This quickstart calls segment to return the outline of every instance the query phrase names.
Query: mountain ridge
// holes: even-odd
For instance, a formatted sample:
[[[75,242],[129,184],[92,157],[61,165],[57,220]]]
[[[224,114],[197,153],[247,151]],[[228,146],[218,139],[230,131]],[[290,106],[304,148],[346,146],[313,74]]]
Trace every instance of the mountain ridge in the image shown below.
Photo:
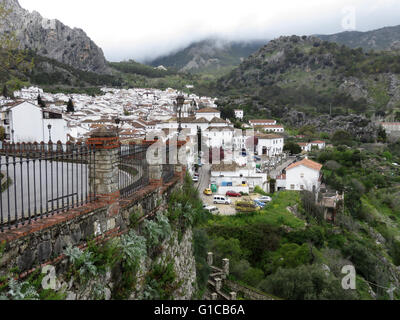
[[[364,32],[360,31],[348,31],[327,35],[314,35],[322,40],[343,44],[351,48],[361,48],[365,50],[396,50],[400,49],[400,25],[396,26],[390,26]]]
[[[177,50],[168,55],[163,56],[147,62],[151,66],[156,67],[161,65],[168,68],[172,68],[182,72],[200,73],[205,72],[214,73],[230,71],[234,67],[238,66],[242,60],[261,47],[266,41],[261,40],[247,41],[231,41],[215,38],[211,38],[200,41],[194,42],[182,49]]]
[[[58,20],[54,19],[52,20],[44,18],[36,11],[30,12],[22,8],[17,0],[0,0],[0,4],[11,11],[5,22],[0,28],[0,32],[15,32],[16,39],[19,43],[21,49],[29,49],[34,51],[39,55],[47,57],[81,70],[99,73],[109,73],[109,68],[102,49],[93,42],[82,29],[76,28],[70,28]]]
[[[281,117],[291,109],[305,112],[310,115],[330,114],[347,115],[351,112],[371,115],[378,111],[389,113],[400,106],[400,60],[395,52],[365,53],[360,49],[353,49],[313,37],[306,37],[292,36],[290,37],[281,37],[270,42],[248,58],[237,68],[227,75],[219,79],[216,84],[216,92],[225,97],[242,97],[241,101],[232,105],[249,105],[248,112],[255,114],[261,110],[265,111],[267,116]]]

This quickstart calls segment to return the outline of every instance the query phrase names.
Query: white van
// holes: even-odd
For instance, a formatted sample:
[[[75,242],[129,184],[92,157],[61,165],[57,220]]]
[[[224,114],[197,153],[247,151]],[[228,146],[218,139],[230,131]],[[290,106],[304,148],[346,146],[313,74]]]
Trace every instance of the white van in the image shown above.
[[[203,209],[206,210],[212,214],[218,214],[219,212],[218,208],[214,206],[207,206]]]
[[[227,204],[225,205],[231,204],[231,200],[228,197],[220,195],[216,195],[215,197],[214,195],[214,204]]]

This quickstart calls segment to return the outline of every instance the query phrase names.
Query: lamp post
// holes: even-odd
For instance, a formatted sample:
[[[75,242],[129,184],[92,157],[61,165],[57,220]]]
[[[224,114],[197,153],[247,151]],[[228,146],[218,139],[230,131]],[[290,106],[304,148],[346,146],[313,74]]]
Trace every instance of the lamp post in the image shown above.
[[[118,117],[114,120],[117,126],[117,132],[119,138],[119,126],[121,122],[121,119]]]
[[[49,141],[51,141],[51,131],[52,125],[50,124],[46,127],[48,127],[49,133]]]
[[[185,100],[185,97],[181,94],[177,96],[176,100],[177,104],[178,118],[178,126],[177,145],[177,162],[179,165],[179,150],[178,146],[180,133],[182,132],[182,115],[181,117],[182,112],[182,108],[184,104]]]

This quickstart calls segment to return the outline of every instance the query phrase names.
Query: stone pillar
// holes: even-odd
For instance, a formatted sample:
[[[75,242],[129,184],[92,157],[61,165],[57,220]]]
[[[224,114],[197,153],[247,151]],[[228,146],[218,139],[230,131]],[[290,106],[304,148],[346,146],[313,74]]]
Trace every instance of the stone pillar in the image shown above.
[[[236,300],[237,298],[237,293],[235,292],[230,292],[230,300]]]
[[[218,298],[218,294],[216,293],[212,293],[211,296],[211,300],[217,300]]]
[[[221,290],[222,286],[222,279],[220,278],[215,278],[216,292],[217,290],[217,292]]]
[[[207,258],[207,262],[209,266],[212,266],[213,264],[213,254],[212,252],[208,252]]]
[[[229,259],[224,259],[222,260],[223,264],[223,270],[226,276],[229,276],[230,263],[228,262],[230,262]]]
[[[107,202],[110,204],[114,203],[118,200],[120,195],[119,190],[119,149],[120,151],[119,139],[116,131],[111,131],[105,127],[101,127],[91,133],[91,136],[86,143],[95,147],[95,155],[93,163],[90,163],[89,168],[89,183],[91,192],[94,192],[98,200]]]
[[[158,164],[149,164],[149,178],[150,184],[162,186],[162,178],[163,166]]]

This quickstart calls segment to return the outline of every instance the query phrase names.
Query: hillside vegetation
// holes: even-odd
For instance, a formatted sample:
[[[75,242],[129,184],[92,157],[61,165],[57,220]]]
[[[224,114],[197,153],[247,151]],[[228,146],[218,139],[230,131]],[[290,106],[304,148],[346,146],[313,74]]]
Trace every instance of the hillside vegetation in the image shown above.
[[[316,115],[332,113],[345,115],[351,113],[372,115],[377,112],[384,112],[389,113],[400,105],[400,90],[399,84],[400,62],[399,56],[395,52],[373,53],[366,53],[361,49],[353,49],[313,37],[304,37],[293,36],[280,38],[272,41],[247,59],[235,70],[218,80],[215,91],[228,98],[220,100],[222,104],[244,105],[251,114],[258,113],[261,108],[268,108],[274,117],[282,117],[283,106]]]
[[[327,186],[345,194],[345,201],[339,204],[334,223],[325,221],[322,208],[315,204],[313,196],[309,192],[282,191],[272,196],[272,202],[260,211],[248,214],[238,214],[234,216],[215,216],[201,226],[197,233],[203,232],[203,237],[208,239],[210,251],[215,252],[217,264],[224,258],[229,258],[231,263],[230,279],[284,299],[303,300],[326,299],[388,299],[387,289],[392,285],[399,287],[400,273],[400,204],[398,195],[400,191],[399,168],[391,163],[400,160],[399,145],[388,145],[362,144],[350,138],[348,142],[357,148],[352,148],[342,145],[323,151],[316,151],[310,156],[324,165],[324,181]],[[343,278],[342,269],[344,265],[354,265],[357,274],[355,290],[344,290],[340,284]],[[394,294],[396,299],[400,298],[400,294],[397,289]],[[396,150],[392,154],[389,150]]]

